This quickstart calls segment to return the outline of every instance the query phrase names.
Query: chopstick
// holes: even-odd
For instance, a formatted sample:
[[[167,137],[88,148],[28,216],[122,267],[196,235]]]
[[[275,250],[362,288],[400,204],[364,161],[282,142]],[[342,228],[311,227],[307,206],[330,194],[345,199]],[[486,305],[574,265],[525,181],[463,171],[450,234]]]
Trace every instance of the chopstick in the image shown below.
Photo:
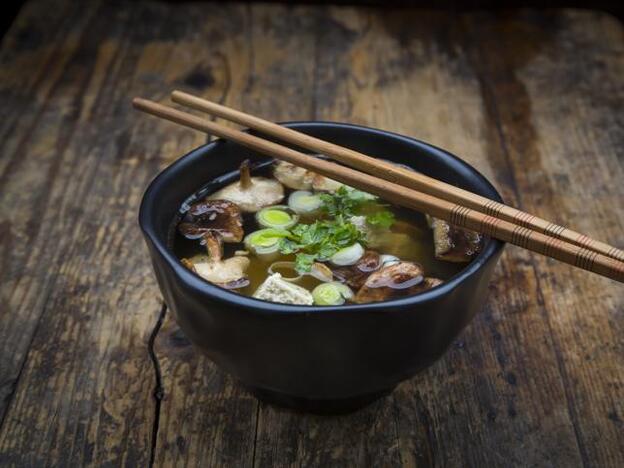
[[[321,153],[351,167],[394,183],[426,193],[467,207],[493,217],[507,221],[602,254],[624,262],[624,251],[564,227],[509,206],[416,172],[408,170],[350,149],[311,136],[263,119],[204,99],[178,90],[170,94],[173,101],[250,128],[303,148]]]
[[[427,213],[457,226],[476,231],[612,279],[624,283],[624,263],[603,255],[486,214],[476,211],[464,206],[384,180],[356,170],[314,157],[241,131],[224,126],[155,102],[135,97],[133,104],[135,108],[170,121],[232,141],[263,154],[280,159],[374,194],[399,205]]]

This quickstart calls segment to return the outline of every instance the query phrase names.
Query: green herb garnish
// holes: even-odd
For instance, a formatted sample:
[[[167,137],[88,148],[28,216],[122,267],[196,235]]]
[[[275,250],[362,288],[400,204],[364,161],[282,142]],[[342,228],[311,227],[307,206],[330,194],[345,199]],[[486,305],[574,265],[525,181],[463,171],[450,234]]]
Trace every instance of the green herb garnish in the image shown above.
[[[394,223],[395,219],[395,215],[390,211],[384,209],[373,213],[366,216],[367,223],[373,226],[385,229],[389,228]]]
[[[344,221],[343,216],[338,216],[333,220],[318,220],[311,224],[298,224],[291,229],[289,236],[280,240],[279,251],[284,254],[296,253],[295,268],[300,272],[309,272],[313,263],[317,261],[326,261],[339,250],[358,242],[364,242],[363,235],[353,224]]]
[[[336,192],[329,194],[324,194],[320,195],[323,202],[323,209],[329,216],[341,216],[348,217],[360,215],[363,211],[367,212],[366,219],[367,223],[373,226],[388,229],[394,222],[395,218],[394,214],[378,202],[378,197],[365,192],[342,186]]]

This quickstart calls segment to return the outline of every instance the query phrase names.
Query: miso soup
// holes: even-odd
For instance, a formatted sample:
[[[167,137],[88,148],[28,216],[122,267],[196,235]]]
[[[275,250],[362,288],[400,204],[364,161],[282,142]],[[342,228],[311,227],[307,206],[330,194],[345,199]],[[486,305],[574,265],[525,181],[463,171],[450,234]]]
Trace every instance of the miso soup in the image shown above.
[[[457,273],[479,253],[484,241],[479,234],[454,227],[445,222],[389,203],[375,196],[285,162],[263,163],[252,170],[246,161],[236,173],[209,182],[182,206],[173,238],[173,250],[185,266],[207,281],[240,294],[267,301],[303,305],[335,305],[383,301],[420,293],[437,286]]]

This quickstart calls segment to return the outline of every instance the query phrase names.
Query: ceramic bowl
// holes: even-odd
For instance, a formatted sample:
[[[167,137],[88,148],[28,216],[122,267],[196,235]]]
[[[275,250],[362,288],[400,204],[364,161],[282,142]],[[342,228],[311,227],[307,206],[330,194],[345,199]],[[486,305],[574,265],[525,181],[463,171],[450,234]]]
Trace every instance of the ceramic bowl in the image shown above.
[[[486,302],[489,280],[505,243],[489,239],[478,257],[445,283],[422,294],[386,302],[330,307],[298,306],[270,303],[243,296],[205,282],[182,265],[170,248],[174,222],[181,204],[208,181],[236,170],[241,162],[254,153],[234,143],[218,140],[200,147],[179,159],[156,177],[145,192],[140,209],[139,222],[147,243],[157,280],[165,301],[180,327],[193,344],[215,362],[220,369],[232,375],[263,400],[301,410],[319,412],[337,412],[353,410],[391,391],[398,383],[415,375],[438,359]],[[501,197],[492,185],[474,168],[447,152],[418,140],[385,131],[346,124],[322,122],[296,122],[285,125],[308,134],[407,166],[433,177],[499,201]]]

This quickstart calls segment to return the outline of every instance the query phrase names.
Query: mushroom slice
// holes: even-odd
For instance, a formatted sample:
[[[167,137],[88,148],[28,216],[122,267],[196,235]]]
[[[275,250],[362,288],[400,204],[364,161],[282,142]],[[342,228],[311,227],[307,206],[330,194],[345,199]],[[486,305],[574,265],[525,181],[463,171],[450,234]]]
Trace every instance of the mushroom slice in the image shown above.
[[[312,181],[316,174],[313,172],[285,161],[276,161],[273,172],[274,177],[286,187],[296,190],[308,190],[312,188]]]
[[[367,279],[354,298],[354,302],[361,303],[375,302],[399,298],[421,292],[424,279],[424,272],[422,266],[413,262],[401,262],[391,265],[385,266],[372,273]]]
[[[182,235],[190,239],[195,239],[202,238],[208,233],[217,233],[224,242],[240,242],[243,237],[243,224],[240,210],[237,205],[227,200],[215,199],[202,201],[193,204],[187,212],[178,227],[178,229]]]
[[[249,265],[250,261],[247,257],[235,256],[228,259],[220,261],[215,261],[211,259],[194,263],[193,264],[194,271],[202,278],[214,284],[230,289],[244,287],[250,283],[244,274]]]
[[[433,236],[435,253],[435,257],[441,260],[458,263],[463,262],[469,262],[475,255],[479,253],[482,247],[482,238],[481,234],[454,226],[443,220],[435,218],[430,218],[429,222],[433,232]]]
[[[228,289],[234,289],[247,286],[250,283],[245,274],[250,262],[249,258],[242,256],[234,256],[226,260],[222,260],[222,244],[220,235],[213,232],[207,232],[204,236],[204,241],[206,245],[208,256],[201,255],[188,259],[183,259],[182,263],[201,277],[206,280],[212,283]]]
[[[319,174],[315,174],[312,180],[312,188],[317,191],[335,192],[341,187],[345,184]]]
[[[284,189],[282,185],[279,181],[262,177],[251,177],[250,172],[249,163],[246,159],[240,166],[240,180],[229,185],[217,191],[208,198],[212,200],[219,199],[228,200],[238,205],[243,212],[250,212],[254,213],[265,207],[280,203],[284,197]]]
[[[379,254],[376,252],[371,250],[367,250],[357,263],[353,265],[344,267],[340,267],[333,270],[333,276],[340,281],[345,283],[352,288],[356,290],[360,289],[364,284],[367,279],[372,273],[380,268],[382,263]]]

